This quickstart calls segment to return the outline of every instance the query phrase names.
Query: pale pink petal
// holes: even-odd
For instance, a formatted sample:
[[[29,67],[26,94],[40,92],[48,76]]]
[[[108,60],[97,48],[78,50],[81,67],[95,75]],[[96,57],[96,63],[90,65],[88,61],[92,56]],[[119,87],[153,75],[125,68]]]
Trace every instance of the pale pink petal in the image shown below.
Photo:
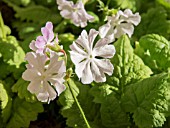
[[[87,56],[85,56],[76,52],[72,51],[70,51],[70,55],[72,56],[70,56],[72,61],[75,65],[79,63],[84,60]]]
[[[49,31],[53,32],[53,26],[52,22],[47,22],[45,26]]]
[[[49,31],[48,29],[44,27],[45,28],[41,28],[42,34],[44,38],[44,40],[47,42],[45,43],[50,42],[54,39],[54,35],[53,31]]]
[[[105,45],[105,46],[94,48],[93,52],[94,56],[96,56],[106,58],[112,58],[113,57],[115,53],[115,49],[114,45]]]
[[[88,62],[88,60],[84,60],[86,61],[83,61],[80,63],[76,65],[75,72],[77,74],[78,78],[84,77],[83,76],[83,71],[86,70],[86,66]]]
[[[87,53],[83,51],[83,48],[82,50],[83,46],[81,49],[74,41],[72,45],[70,45],[70,48],[71,50],[83,55],[86,55]]]
[[[91,70],[90,63],[89,61],[86,65],[85,70],[83,70],[82,77],[81,78],[81,82],[84,84],[90,84],[93,80],[93,76]]]
[[[80,45],[81,46],[87,50],[85,51],[89,51],[90,49],[88,38],[88,36],[86,30],[83,30],[81,34],[81,37],[80,35],[76,41],[76,43]]]
[[[56,86],[55,84],[55,87],[57,91],[58,96],[66,89],[65,85],[61,84],[57,84]]]
[[[102,71],[105,73],[109,74],[107,75],[112,75],[114,67],[113,66],[111,62],[109,61],[111,60],[106,59],[102,59],[98,60],[100,59],[95,59],[94,61],[95,63],[100,69]]]
[[[123,23],[119,25],[118,25],[115,30],[116,30],[115,35],[116,38],[118,38],[124,34],[127,33],[130,38],[133,33],[134,29],[134,28],[132,24],[128,23]]]
[[[43,36],[38,36],[36,40],[35,45],[37,48],[44,48],[46,44],[45,40],[44,40]]]
[[[95,39],[99,33],[99,32],[94,29],[91,29],[89,33],[89,36],[88,37],[90,49],[92,49],[93,45]]]
[[[27,81],[31,81],[35,80],[40,76],[38,71],[34,68],[30,68],[32,69],[28,69],[23,72],[22,77],[23,79]]]
[[[103,72],[101,71],[100,70],[97,65],[93,62],[91,62],[91,68],[93,76],[94,81],[99,82],[105,82],[106,80],[106,78]]]
[[[38,50],[37,49],[35,45],[35,40],[32,40],[29,46],[30,49],[34,51]]]
[[[37,94],[41,92],[43,88],[43,85],[41,85],[41,80],[40,79],[36,79],[36,80],[30,82],[29,86],[28,84],[27,90],[31,92],[32,93]]]
[[[100,27],[99,28],[99,34],[101,38],[107,37],[106,36],[111,28],[110,22],[109,22],[104,25]]]

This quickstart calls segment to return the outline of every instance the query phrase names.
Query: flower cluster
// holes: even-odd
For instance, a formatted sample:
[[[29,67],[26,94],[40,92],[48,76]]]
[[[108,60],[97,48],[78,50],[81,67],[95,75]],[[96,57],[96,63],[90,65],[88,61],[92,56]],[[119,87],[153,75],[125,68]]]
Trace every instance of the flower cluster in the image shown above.
[[[121,10],[118,11],[116,15],[110,16],[107,17],[108,22],[104,25],[99,28],[99,33],[101,37],[102,38],[106,38],[112,42],[116,39],[114,38],[119,38],[121,36],[125,34],[128,34],[129,37],[131,37],[133,33],[134,29],[134,26],[133,25],[137,26],[140,22],[141,21],[141,17],[140,17],[139,13],[135,13],[134,15],[130,9],[126,9],[123,13]]]
[[[57,95],[58,95],[65,90],[65,86],[63,85],[66,68],[65,63],[63,60],[59,60],[59,55],[55,52],[54,52],[47,47],[49,44],[55,46],[58,39],[56,38],[56,42],[52,40],[54,39],[53,26],[51,22],[47,22],[45,27],[41,28],[42,34],[44,36],[38,36],[37,39],[30,44],[30,48],[35,52],[28,52],[25,59],[27,60],[28,64],[26,65],[27,69],[23,74],[22,77],[25,80],[30,82],[27,89],[32,93],[36,95],[38,100],[42,102],[48,102],[49,104],[50,100],[51,100],[55,99]]]
[[[94,29],[90,29],[89,35],[86,30],[83,30],[77,40],[73,41],[73,42],[70,46],[70,57],[72,61],[75,65],[75,72],[83,84],[89,84],[93,82],[106,82],[106,75],[112,75],[114,68],[110,60],[109,59],[113,57],[116,51],[114,45],[110,43],[126,33],[130,37],[132,36],[134,29],[134,25],[138,25],[141,19],[139,13],[133,14],[131,10],[127,9],[124,11],[118,11],[116,15],[106,17],[108,21],[104,26],[99,27],[99,32]],[[41,28],[42,35],[37,37],[38,38],[30,43],[30,47],[33,51],[26,54],[26,59],[28,63],[26,66],[27,67],[26,71],[22,75],[23,79],[30,82],[27,89],[32,93],[36,95],[38,100],[44,102],[49,102],[54,99],[64,91],[65,87],[63,83],[66,72],[66,64],[63,59],[59,59],[61,54],[58,52],[64,51],[58,43],[58,37],[54,35],[53,29],[53,25],[51,22],[47,22],[45,26]],[[60,13],[64,18],[69,19],[77,26],[85,27],[87,25],[87,21],[92,21],[94,18],[85,11],[82,1],[80,1],[75,4],[71,1],[63,0],[57,0],[58,8],[61,12]]]
[[[88,14],[85,9],[84,7],[84,3],[83,5],[82,1],[78,1],[75,5],[72,1],[62,0],[57,0],[58,8],[60,10],[61,10],[60,14],[62,14],[60,15],[66,19],[70,19],[73,23],[75,25],[79,27],[80,25],[83,29],[83,27],[87,26],[87,21],[92,22],[94,19],[94,17]]]

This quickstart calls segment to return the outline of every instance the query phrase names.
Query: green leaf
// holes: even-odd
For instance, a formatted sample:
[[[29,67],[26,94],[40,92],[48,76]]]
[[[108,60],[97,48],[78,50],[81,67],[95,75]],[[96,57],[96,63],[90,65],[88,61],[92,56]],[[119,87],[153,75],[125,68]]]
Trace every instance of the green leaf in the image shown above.
[[[147,13],[142,14],[141,21],[141,22],[135,29],[135,31],[134,36],[135,36],[139,39],[140,37],[144,35],[153,33],[162,35],[163,36],[167,38],[169,38],[170,36],[170,20],[167,19],[167,13],[165,9],[160,7],[156,7],[158,8],[152,8],[147,11]]]
[[[165,116],[170,114],[168,110],[170,97],[170,78],[169,74],[165,73],[161,73],[163,74],[156,75],[133,84],[127,87],[125,92],[121,100],[122,106],[126,112],[128,112],[133,113],[133,117],[136,125],[140,127],[144,127],[148,128],[153,127],[161,127],[166,119]]]
[[[3,61],[12,66],[15,66],[15,68],[19,68],[20,64],[24,61],[25,54],[21,47],[19,45],[15,37],[11,36],[8,36],[6,40],[4,40],[0,39],[0,56],[4,57],[3,58]]]
[[[27,20],[25,21],[31,21],[35,23],[44,24],[48,21],[52,21],[54,23],[60,23],[62,19],[60,15],[60,14],[54,12],[50,9],[40,5],[34,5],[28,6],[23,8],[18,6],[7,0],[3,0],[10,6],[13,7],[13,8],[16,12],[15,16],[16,18],[20,18],[21,21]]]
[[[167,70],[170,66],[170,44],[168,40],[167,40],[162,36],[154,34],[150,34],[143,36],[139,41],[139,43],[136,50],[136,53],[139,54],[145,63],[146,64],[152,69],[156,72],[167,71]]]
[[[36,102],[37,101],[36,97],[27,90],[27,89],[29,82],[25,81],[21,78],[13,85],[12,90],[12,91],[18,93],[18,97],[21,99],[24,99],[28,102]]]
[[[11,115],[10,119],[6,127],[7,128],[16,128],[25,127],[29,127],[30,121],[35,121],[37,119],[38,113],[43,112],[43,108],[42,103],[38,102],[32,103],[27,102],[18,98],[16,98],[13,103],[13,111]]]
[[[118,5],[123,9],[129,8],[130,9],[134,11],[136,11],[138,6],[137,5],[139,1],[140,0],[116,0],[117,5]]]
[[[75,83],[70,79],[68,82],[69,86],[71,86],[74,91],[73,92],[77,97],[80,104],[85,114],[87,119],[91,126],[91,127],[96,128],[106,128],[102,126],[99,113],[99,105],[98,105],[93,102],[92,103],[93,98],[89,93],[90,88],[88,86],[80,85],[75,85]],[[67,85],[67,89],[60,95],[59,100],[61,104],[63,107],[61,113],[63,116],[67,118],[66,123],[68,126],[72,127],[76,127],[87,128],[87,127],[83,119],[82,115],[81,115],[76,103],[75,102],[70,91],[68,86]]]
[[[105,127],[110,128],[123,128],[131,124],[129,123],[128,119],[128,116],[127,116],[125,111],[121,108],[120,101],[115,97],[115,93],[112,91],[113,87],[106,84],[105,84],[101,86],[100,85],[98,86],[96,85],[91,88],[90,93],[90,94],[94,96],[94,100],[92,100],[96,103],[100,103],[101,104],[100,111],[102,123]]]
[[[101,105],[100,114],[101,112],[101,117],[103,125],[107,127],[108,128],[124,128],[129,126],[130,124],[128,117],[128,116],[125,111],[124,112],[120,104],[120,101],[116,98],[114,93],[110,93],[112,94],[108,95]]]
[[[170,1],[168,0],[157,0],[158,3],[164,6],[169,9],[170,9]]]
[[[1,66],[0,75],[0,79],[3,79],[12,72],[8,71],[8,69],[7,69],[9,65],[7,63],[3,62],[2,58],[0,58],[0,68]]]
[[[8,91],[7,90],[9,89],[6,89],[4,84],[0,81],[0,98],[2,113],[1,111],[2,116],[1,114],[3,121],[3,123],[6,123],[8,120],[12,112],[11,110],[12,106],[12,98],[8,95]]]
[[[106,84],[105,84],[101,86],[97,86],[97,85],[92,87],[90,91],[90,93],[93,97],[94,95],[94,100],[92,100],[96,103],[103,103],[109,94],[112,93],[112,89],[111,91],[112,88],[113,87]]]
[[[117,40],[114,44],[116,49],[116,53],[112,60],[112,62],[114,66],[114,72],[112,76],[113,77],[108,77],[108,84],[116,87],[119,89],[118,92],[122,93],[124,89],[124,87],[132,83],[134,83],[142,79],[149,77],[152,73],[152,72],[149,67],[148,67],[143,63],[142,59],[135,54],[134,55],[134,51],[131,45],[128,37],[127,36],[123,36]]]
[[[59,98],[59,102],[63,105],[63,110],[66,109],[70,108],[74,102],[74,99],[71,92],[69,88],[69,84],[72,88],[73,92],[75,96],[77,96],[79,92],[79,88],[78,90],[77,86],[72,79],[69,79],[67,84],[66,82],[65,85],[67,89],[61,94]]]

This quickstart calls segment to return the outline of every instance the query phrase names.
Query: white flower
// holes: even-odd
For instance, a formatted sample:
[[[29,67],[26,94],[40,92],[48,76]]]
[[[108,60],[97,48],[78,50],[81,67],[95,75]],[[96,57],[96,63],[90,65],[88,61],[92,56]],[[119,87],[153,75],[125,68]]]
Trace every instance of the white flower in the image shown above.
[[[84,7],[84,3],[83,5],[82,1],[80,1],[75,4],[71,1],[63,0],[57,0],[58,8],[58,9],[62,11],[60,12],[61,16],[67,19],[70,19],[73,23],[74,24],[77,26],[79,26],[83,27],[87,26],[87,21],[88,21],[92,22],[94,19],[94,17],[88,14],[85,9]]]
[[[107,45],[109,44],[108,40],[104,38],[97,41],[97,42],[94,46],[94,41],[97,35],[98,35],[98,31],[91,29],[89,33],[89,35],[87,35],[87,33],[84,29],[78,39],[71,45],[70,44],[70,49],[73,51],[70,51],[71,57],[72,62],[75,64],[75,72],[80,79],[81,79],[82,83],[86,84],[90,84],[93,80],[97,82],[104,82],[106,81],[106,77],[104,73],[109,74],[107,75],[112,75],[113,71],[113,66],[108,58],[112,58],[115,53],[115,47],[112,45]],[[100,58],[100,59],[98,58],[99,56]]]
[[[47,61],[46,57],[43,55],[38,53],[30,52],[26,54],[26,60],[28,61],[27,70],[23,73],[22,78],[27,81],[30,81],[30,84],[29,84],[27,89],[32,93],[36,95],[38,100],[42,102],[50,102],[50,100],[54,100],[58,94],[58,97],[62,91],[63,92],[65,90],[65,86],[63,84],[64,80],[63,77],[65,76],[66,68],[66,67],[63,60],[59,61],[58,58],[58,56],[55,52],[51,53],[51,56],[50,61],[48,65],[46,65]]]
[[[108,22],[104,25],[99,28],[99,34],[101,37],[102,38],[107,38],[112,42],[116,39],[114,38],[119,38],[121,36],[125,34],[128,34],[129,37],[131,37],[134,31],[134,27],[133,25],[137,26],[140,22],[141,21],[141,17],[140,17],[139,13],[135,13],[134,15],[130,9],[126,9],[123,13],[121,10],[117,12],[117,14],[112,16],[108,16],[107,18]]]

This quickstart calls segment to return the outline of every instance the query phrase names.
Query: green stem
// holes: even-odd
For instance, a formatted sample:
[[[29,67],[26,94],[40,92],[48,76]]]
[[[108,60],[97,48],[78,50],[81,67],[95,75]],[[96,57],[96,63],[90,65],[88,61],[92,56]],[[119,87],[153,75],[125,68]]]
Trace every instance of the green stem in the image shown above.
[[[4,24],[1,12],[0,13],[0,27],[2,31],[2,38],[6,38],[6,36],[4,32]]]
[[[78,107],[83,118],[87,126],[87,128],[91,128],[87,120],[82,108],[81,107],[76,96],[74,94],[72,89],[70,85],[68,84],[70,90],[75,101]]]
[[[108,6],[110,2],[110,0],[108,0],[106,6]]]

